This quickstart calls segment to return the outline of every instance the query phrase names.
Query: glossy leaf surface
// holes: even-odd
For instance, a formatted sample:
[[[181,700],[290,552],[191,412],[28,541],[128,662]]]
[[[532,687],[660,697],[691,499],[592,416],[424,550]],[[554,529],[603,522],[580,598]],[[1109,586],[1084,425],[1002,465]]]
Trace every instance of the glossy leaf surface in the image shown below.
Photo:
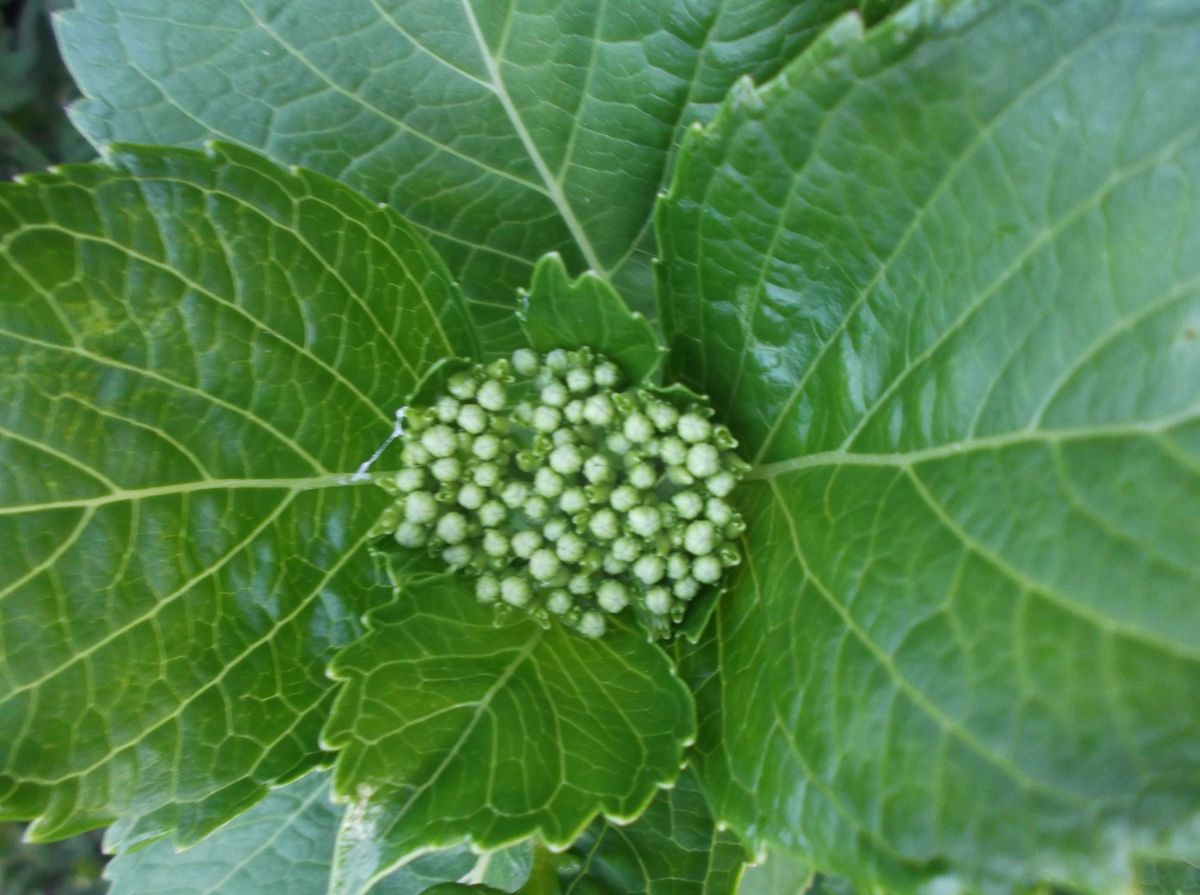
[[[590,348],[611,357],[635,382],[648,381],[660,365],[663,349],[652,327],[641,313],[632,312],[612,287],[589,271],[572,282],[559,256],[549,255],[538,263],[528,292],[523,296],[519,313],[522,328],[531,346],[541,352],[557,348]]]
[[[34,837],[59,837],[124,815],[149,816],[141,837],[177,829],[182,840],[192,841],[254,802],[270,782],[295,775],[319,758],[317,734],[333,700],[324,662],[359,633],[359,616],[386,592],[362,546],[387,497],[373,487],[349,485],[349,477],[391,428],[391,411],[432,360],[473,349],[465,312],[442,264],[404,221],[323,176],[285,171],[246,150],[219,147],[209,155],[179,150],[115,149],[108,165],[80,166],[0,187],[0,538],[0,814],[35,819]]]
[[[216,136],[259,148],[277,159],[330,173],[373,198],[388,202],[423,228],[466,289],[489,345],[509,348],[519,336],[510,313],[538,258],[559,251],[575,273],[589,267],[616,285],[635,309],[652,311],[650,212],[679,135],[689,122],[708,117],[735,78],[745,73],[766,78],[794,55],[831,17],[861,4],[850,0],[655,0],[639,3],[444,0],[205,0],[83,0],[60,20],[63,51],[87,99],[75,108],[75,122],[98,144],[115,139],[188,146]],[[873,16],[888,4],[865,3]]]
[[[1200,79],[1200,5],[1193,1],[918,2],[868,34],[846,18],[779,78],[761,89],[740,85],[714,125],[690,137],[658,223],[665,256],[662,282],[672,366],[685,382],[707,393],[757,464],[741,496],[748,562],[689,667],[701,714],[702,775],[721,815],[758,842],[774,842],[867,886],[957,885],[1002,891],[1041,879],[1106,892],[1129,885],[1137,853],[1200,854],[1200,602]]]
[[[344,875],[334,881],[336,893],[360,893],[393,863],[417,848],[450,846],[468,838],[481,849],[499,848],[535,833],[550,846],[568,846],[598,812],[621,818],[636,818],[660,786],[678,777],[684,746],[694,735],[694,711],[690,696],[665,655],[636,628],[615,623],[603,638],[590,641],[556,624],[545,630],[523,616],[495,626],[493,607],[475,602],[471,579],[449,574],[408,580],[396,602],[370,613],[368,634],[338,655],[331,672],[344,683],[323,738],[339,751],[335,789],[354,800],[343,824],[338,861]]]

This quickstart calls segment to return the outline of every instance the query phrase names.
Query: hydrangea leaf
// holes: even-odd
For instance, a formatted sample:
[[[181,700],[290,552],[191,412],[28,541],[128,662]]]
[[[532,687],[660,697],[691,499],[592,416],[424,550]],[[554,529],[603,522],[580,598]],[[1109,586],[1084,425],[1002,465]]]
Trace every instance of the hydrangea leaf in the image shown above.
[[[664,317],[675,372],[708,395],[757,464],[740,496],[749,529],[745,565],[687,670],[699,700],[701,773],[720,815],[755,841],[789,848],[865,887],[926,885],[1009,890],[1040,879],[1098,892],[1129,887],[1137,854],[1200,855],[1200,602],[1200,79],[1200,5],[1193,1],[917,2],[866,35],[856,19],[844,19],[771,84],[739,86],[711,128],[688,137],[670,195],[661,205]]]
[[[265,799],[193,847],[180,853],[165,840],[114,858],[104,872],[111,883],[111,895],[327,895],[329,885],[336,835],[344,809],[330,800],[329,773],[315,772],[268,794]],[[369,895],[419,895],[438,883],[462,879],[472,874],[482,859],[463,848],[425,854],[395,870],[371,889]]]
[[[674,787],[658,794],[644,813],[633,824],[621,825],[601,819],[593,823],[568,851],[558,873],[562,895],[732,895],[747,854],[733,834],[719,830],[693,771],[685,770]]]
[[[371,197],[388,202],[421,227],[463,284],[490,346],[510,348],[520,339],[511,311],[538,258],[553,250],[561,253],[573,271],[590,268],[617,286],[636,310],[652,311],[650,214],[678,137],[688,122],[708,118],[736,76],[749,72],[762,79],[774,73],[838,13],[863,5],[874,16],[892,3],[849,0],[657,0],[630,4],[455,0],[205,0],[80,0],[59,20],[59,43],[87,100],[74,108],[75,123],[98,145],[114,139],[188,146],[210,138],[235,140],[290,162],[336,176]]]
[[[642,314],[630,311],[620,295],[602,278],[589,270],[572,281],[560,257],[552,253],[538,261],[529,290],[523,294],[519,314],[521,326],[531,346],[542,353],[557,348],[577,349],[585,346],[606,355],[620,366],[635,383],[650,381],[660,364],[664,350],[653,328]]]
[[[737,895],[809,895],[808,891],[815,879],[815,874],[808,862],[786,851],[775,850],[746,869],[739,881],[736,891]]]
[[[391,428],[391,410],[435,359],[474,350],[467,315],[444,267],[417,232],[396,216],[321,175],[285,171],[245,150],[220,145],[208,153],[114,147],[108,165],[75,166],[0,187],[0,518],[5,553],[0,594],[0,815],[36,819],[30,834],[40,839],[64,836],[122,815],[151,816],[137,831],[141,840],[173,829],[190,842],[255,802],[270,783],[295,777],[319,758],[318,733],[333,697],[323,668],[331,653],[360,634],[359,616],[390,592],[363,547],[387,496],[372,486],[351,487],[350,476]]]
[[[364,892],[375,878],[415,849],[449,846],[468,839],[481,850],[501,847],[535,834],[552,847],[567,847],[597,814],[632,819],[643,811],[659,786],[674,782],[694,731],[693,701],[664,653],[630,623],[615,623],[601,640],[588,640],[556,624],[545,630],[521,615],[496,625],[493,607],[476,602],[470,577],[449,574],[409,580],[394,603],[371,612],[366,635],[337,655],[330,672],[344,683],[324,733],[326,744],[339,751],[335,789],[352,800],[342,828],[334,890],[339,895]]]

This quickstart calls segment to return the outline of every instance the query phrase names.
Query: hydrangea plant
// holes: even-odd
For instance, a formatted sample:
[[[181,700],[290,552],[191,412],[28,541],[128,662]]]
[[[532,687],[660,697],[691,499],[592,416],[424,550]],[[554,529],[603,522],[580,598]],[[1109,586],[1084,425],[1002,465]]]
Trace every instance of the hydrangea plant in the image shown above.
[[[113,893],[734,893],[820,891],[953,895],[1134,892],[1189,885],[1200,850],[1200,99],[1199,0],[339,0],[77,0],[55,29],[83,97],[70,114],[102,157],[0,184],[0,818],[28,819],[36,841],[106,825]]]

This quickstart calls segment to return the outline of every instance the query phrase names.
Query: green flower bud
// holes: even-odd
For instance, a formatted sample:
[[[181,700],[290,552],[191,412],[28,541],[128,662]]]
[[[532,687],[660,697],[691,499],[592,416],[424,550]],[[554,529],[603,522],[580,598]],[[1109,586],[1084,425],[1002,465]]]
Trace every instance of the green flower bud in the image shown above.
[[[576,399],[568,402],[563,409],[564,418],[570,423],[574,425],[578,425],[583,422],[584,418],[583,410],[584,406],[582,401]]]
[[[648,554],[640,557],[633,565],[633,574],[646,585],[654,585],[662,579],[666,571],[666,565],[663,559],[655,555]]]
[[[624,421],[622,432],[631,444],[641,444],[647,442],[653,437],[654,431],[653,423],[644,415],[636,412],[629,415]]]
[[[568,371],[566,375],[566,385],[570,392],[579,393],[588,391],[593,386],[593,376],[588,370],[580,368],[575,368]]]
[[[587,551],[587,542],[580,536],[572,532],[568,532],[560,537],[556,543],[555,548],[556,554],[563,563],[577,563],[583,559]]]
[[[577,446],[579,440],[575,432],[566,426],[557,430],[551,435],[550,440],[552,446],[557,447],[565,445]],[[544,435],[538,435],[540,439]]]
[[[584,461],[581,453],[575,445],[567,443],[556,447],[550,454],[548,459],[551,469],[562,475],[572,475],[580,471]]]
[[[498,558],[503,558],[509,555],[510,548],[509,539],[501,532],[494,530],[489,530],[484,533],[482,543],[482,549],[487,555]]]
[[[446,425],[434,425],[421,434],[421,444],[432,457],[439,458],[449,457],[455,453],[458,447],[458,441],[456,433]]]
[[[716,556],[709,554],[697,558],[692,565],[692,576],[701,583],[710,584],[717,582],[722,574],[722,566],[720,561]]]
[[[671,498],[671,503],[681,519],[689,520],[694,519],[704,511],[704,501],[699,495],[691,491],[684,491],[676,494]]]
[[[535,521],[539,521],[545,518],[548,514],[550,509],[550,505],[547,499],[539,495],[535,495],[527,499],[522,508],[523,511],[528,518]]]
[[[444,457],[437,460],[431,465],[430,470],[434,478],[440,482],[447,483],[457,481],[461,475],[461,464],[455,457]]]
[[[559,499],[558,505],[561,510],[571,516],[574,516],[584,511],[589,505],[589,501],[586,493],[581,489],[576,487],[565,489]]]
[[[598,428],[605,429],[613,423],[615,416],[615,411],[611,401],[607,396],[601,394],[591,396],[585,401],[583,409],[583,417],[585,421]]]
[[[407,495],[405,502],[405,517],[406,521],[417,524],[423,524],[431,522],[436,518],[438,511],[437,502],[433,495],[426,491],[416,491]]]
[[[519,481],[511,481],[504,486],[500,494],[500,498],[507,507],[514,509],[521,507],[529,496],[529,487],[525,482]]]
[[[404,521],[397,526],[394,533],[394,538],[399,545],[408,548],[417,548],[425,545],[428,537],[426,530],[422,526],[410,521]]]
[[[625,573],[629,567],[629,563],[619,560],[613,554],[609,553],[603,556],[601,567],[607,574],[614,576],[619,576]]]
[[[449,396],[444,396],[435,403],[434,412],[438,420],[443,423],[448,424],[454,423],[457,418],[460,406],[458,401],[454,398]]]
[[[564,487],[563,478],[553,468],[543,466],[536,471],[534,482],[534,489],[540,495],[548,499],[560,496]]]
[[[400,492],[408,493],[414,491],[419,490],[425,485],[425,473],[423,469],[410,467],[400,470],[395,476],[394,480],[397,487]]]
[[[628,438],[621,433],[612,433],[606,437],[605,444],[606,448],[613,453],[622,456],[629,452],[632,446]]]
[[[733,509],[725,501],[715,498],[711,498],[706,502],[705,509],[705,514],[709,521],[722,528],[732,521],[735,515]]]
[[[611,554],[621,561],[627,563],[633,562],[640,555],[641,549],[639,543],[634,539],[626,536],[622,536],[613,541],[610,550]]]
[[[467,483],[461,487],[457,495],[457,503],[465,509],[470,510],[478,510],[486,500],[486,492],[478,485],[474,483]]]
[[[500,586],[499,581],[494,575],[484,574],[477,579],[475,590],[476,597],[480,602],[489,603],[495,602],[499,596],[500,592]]]
[[[687,556],[681,553],[672,553],[667,560],[667,573],[669,578],[676,580],[682,579],[688,576],[690,572],[690,561]]]
[[[528,582],[522,577],[510,576],[503,579],[500,583],[500,596],[503,601],[513,606],[521,607],[527,604],[531,598],[532,594]]]
[[[471,479],[474,483],[485,490],[493,488],[498,485],[501,475],[500,469],[495,463],[486,462],[478,464],[472,471]]]
[[[530,422],[533,428],[539,431],[549,433],[557,429],[562,423],[561,413],[557,408],[545,405],[539,405],[534,410]]]
[[[443,560],[451,570],[456,570],[464,568],[469,565],[474,557],[472,549],[467,544],[459,544],[448,547],[442,551],[441,556]]]
[[[741,556],[738,550],[731,545],[726,544],[718,552],[718,557],[723,567],[730,568],[739,565],[741,561]]]
[[[467,538],[468,530],[468,521],[462,514],[455,512],[449,512],[442,516],[436,524],[436,533],[445,543],[452,545],[460,543]]]
[[[564,590],[554,590],[547,598],[545,604],[546,609],[553,614],[561,616],[567,614],[573,607],[573,601],[570,594]]]
[[[545,405],[556,408],[562,408],[567,404],[569,397],[567,387],[557,380],[550,380],[541,390],[539,394],[540,401]]]
[[[715,547],[718,533],[716,527],[710,522],[706,520],[698,520],[689,524],[685,531],[683,545],[686,550],[693,555],[698,556],[710,553]]]
[[[487,414],[479,404],[465,404],[459,410],[457,420],[458,426],[470,434],[478,435],[484,432],[488,424]]]
[[[571,366],[572,362],[567,352],[563,349],[554,349],[547,353],[545,357],[545,365],[546,369],[555,374],[561,374],[566,372]]]
[[[420,443],[407,443],[401,453],[401,461],[405,466],[414,467],[421,467],[428,463],[430,459],[429,451]]]
[[[678,436],[684,441],[693,444],[706,441],[711,433],[712,427],[708,420],[693,411],[681,416],[677,425]]]
[[[567,521],[561,517],[556,517],[547,521],[543,527],[542,533],[546,540],[551,541],[556,541],[569,531],[570,527]]]
[[[600,484],[610,481],[613,476],[612,466],[607,457],[601,454],[594,454],[585,460],[582,469],[584,478],[589,482],[595,484]]]
[[[653,536],[660,530],[662,522],[662,516],[656,508],[644,506],[639,506],[630,511],[627,518],[628,526],[634,533],[648,538]]]
[[[725,497],[732,492],[737,483],[737,478],[731,473],[727,471],[720,471],[706,480],[705,486],[710,493],[719,498]]]
[[[530,530],[524,530],[512,535],[511,546],[514,554],[523,559],[528,559],[543,543],[542,536],[537,532]]]
[[[477,403],[487,411],[498,412],[504,408],[506,401],[506,391],[502,383],[492,378],[480,384],[475,396]]]
[[[620,524],[616,513],[609,509],[601,509],[593,515],[588,524],[589,531],[600,540],[610,540],[618,536],[620,528]]]
[[[700,583],[695,579],[690,577],[676,581],[672,589],[674,596],[684,601],[688,601],[694,598],[698,593],[700,589]]]
[[[596,599],[599,606],[607,612],[615,614],[623,610],[628,604],[628,593],[624,585],[619,582],[610,579],[602,582],[596,591]]]
[[[687,452],[687,445],[680,439],[673,436],[660,440],[658,454],[663,462],[671,466],[681,466],[686,462]]]
[[[688,451],[686,464],[689,472],[698,478],[705,478],[716,473],[720,468],[720,454],[713,445],[706,443],[700,443],[692,446]]]
[[[579,633],[586,637],[593,639],[597,639],[603,636],[606,630],[606,622],[601,614],[593,611],[589,611],[584,613],[580,618],[577,629]]]
[[[529,574],[537,581],[547,582],[554,578],[560,570],[561,566],[560,560],[554,551],[546,548],[542,548],[533,552],[529,558]]]
[[[646,408],[646,413],[657,429],[663,432],[668,432],[674,430],[679,418],[679,414],[675,407],[665,402],[659,401],[649,402]]]
[[[478,384],[473,376],[465,372],[459,372],[451,376],[447,384],[447,388],[451,395],[464,401],[471,399],[475,394]]]
[[[568,581],[567,586],[570,593],[581,596],[587,596],[592,594],[595,586],[590,575],[584,573],[580,573],[572,576]]]
[[[540,362],[537,354],[532,350],[522,348],[513,352],[512,359],[512,364],[515,371],[522,376],[527,377],[533,377],[539,370]]]
[[[656,615],[665,615],[670,611],[672,604],[672,598],[671,593],[667,588],[661,587],[656,587],[647,591],[644,598],[644,603],[648,611]]]
[[[631,485],[621,485],[612,491],[608,501],[615,511],[622,513],[627,513],[640,503],[641,497],[637,490]]]
[[[507,517],[507,513],[504,506],[499,501],[491,500],[483,504],[479,509],[477,515],[481,524],[487,528],[493,528],[503,522]]]
[[[609,389],[614,388],[621,382],[621,373],[618,367],[610,362],[597,365],[592,376],[597,387]]]
[[[685,467],[679,466],[672,466],[668,468],[666,476],[669,482],[681,487],[689,487],[695,484],[696,478],[690,474]]]
[[[501,453],[501,441],[497,436],[490,434],[481,434],[473,440],[471,450],[475,457],[481,460],[488,461],[495,459]]]
[[[649,463],[641,462],[633,466],[628,472],[628,478],[631,485],[635,488],[643,490],[648,490],[654,487],[658,481],[658,476],[653,467]]]

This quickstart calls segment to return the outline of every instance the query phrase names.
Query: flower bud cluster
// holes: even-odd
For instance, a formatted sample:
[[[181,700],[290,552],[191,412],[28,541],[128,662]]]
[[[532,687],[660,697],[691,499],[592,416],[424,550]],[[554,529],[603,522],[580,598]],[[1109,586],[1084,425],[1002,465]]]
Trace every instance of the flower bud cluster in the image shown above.
[[[745,528],[741,517],[727,499],[747,467],[734,452],[737,443],[725,427],[711,423],[708,405],[646,388],[621,390],[623,375],[614,363],[585,349],[538,354],[523,348],[508,358],[455,374],[432,406],[404,410],[402,467],[387,484],[397,497],[379,525],[404,547],[422,549],[442,559],[450,569],[474,574],[476,598],[505,612],[519,607],[545,625],[554,617],[588,637],[605,633],[607,616],[631,607],[656,636],[666,636],[702,589],[717,585],[726,570],[740,561],[734,542]]]

